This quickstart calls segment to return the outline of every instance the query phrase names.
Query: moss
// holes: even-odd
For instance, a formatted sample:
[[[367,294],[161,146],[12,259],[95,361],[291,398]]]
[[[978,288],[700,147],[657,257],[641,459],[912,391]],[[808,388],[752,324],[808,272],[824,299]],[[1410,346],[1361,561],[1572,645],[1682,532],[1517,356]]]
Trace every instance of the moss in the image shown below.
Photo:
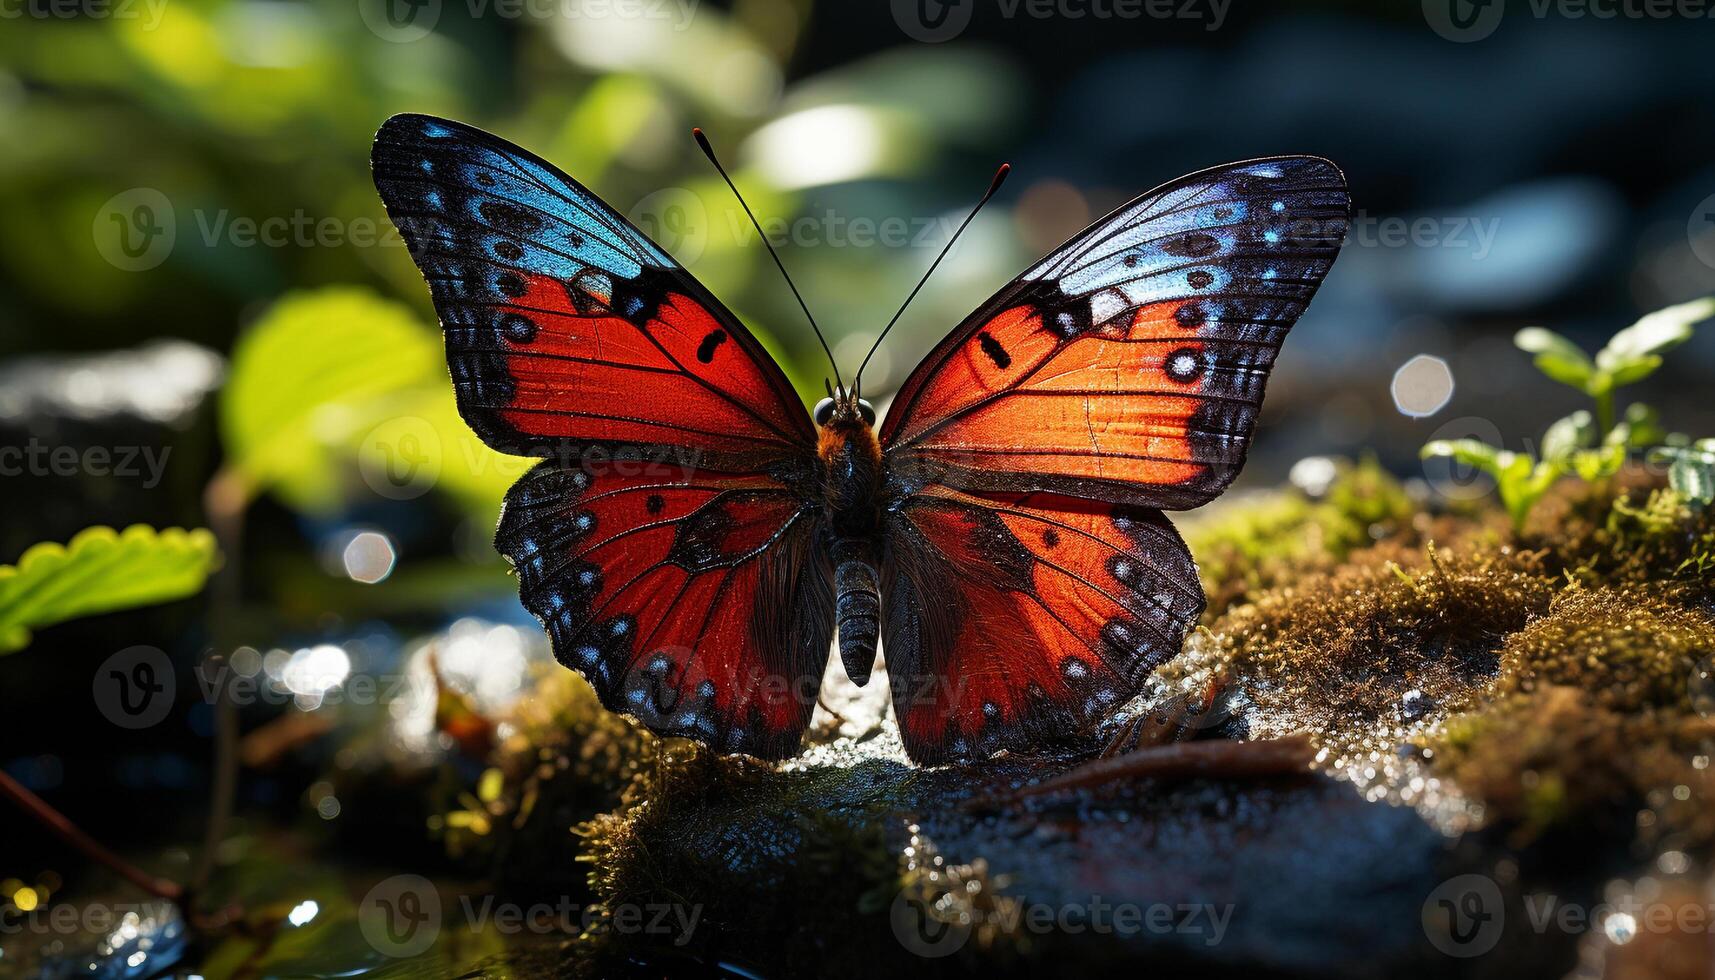
[[[1682,600],[1705,603],[1715,601],[1715,508],[1693,508],[1661,483],[1660,477],[1635,467],[1606,482],[1592,485],[1573,480],[1562,481],[1535,511],[1523,537],[1524,545],[1543,549],[1568,578],[1588,584],[1652,583],[1670,588]]]
[[[1715,646],[1715,618],[1683,605],[1684,582],[1670,581],[1639,585],[1625,580],[1647,565],[1626,564],[1620,585],[1585,587],[1581,575],[1555,597],[1548,612],[1507,637],[1499,650],[1500,668],[1489,699],[1465,716],[1450,721],[1431,745],[1438,770],[1485,808],[1487,819],[1511,828],[1515,842],[1530,841],[1549,831],[1573,828],[1715,843],[1715,816],[1708,810],[1708,740],[1715,728],[1696,712],[1694,681],[1699,664]]]
[[[973,953],[984,954],[991,963],[998,958],[1008,959],[1033,952],[1032,934],[1023,925],[1020,899],[1008,893],[1008,878],[992,873],[986,860],[979,857],[965,864],[947,861],[936,846],[916,825],[912,825],[895,892],[901,900],[911,902],[922,915],[931,916],[945,928],[967,930]]]
[[[1250,595],[1292,579],[1307,570],[1333,567],[1354,551],[1386,538],[1413,537],[1415,507],[1401,485],[1371,458],[1355,463],[1337,462],[1336,476],[1316,499],[1296,488],[1263,495],[1215,509],[1207,519],[1187,521],[1186,538],[1198,560],[1209,602],[1206,621]]]
[[[1530,842],[1551,831],[1599,832],[1624,838],[1638,832],[1651,841],[1673,840],[1677,846],[1709,845],[1715,838],[1715,816],[1706,805],[1712,789],[1703,741],[1715,733],[1704,719],[1654,709],[1632,712],[1614,710],[1592,691],[1545,682],[1529,692],[1508,695],[1459,722],[1467,737],[1440,740],[1436,747],[1437,769],[1485,808],[1485,819],[1508,830],[1515,846]]]
[[[1503,696],[1545,684],[1581,687],[1602,707],[1618,711],[1667,710],[1683,714],[1692,711],[1690,678],[1698,661],[1710,653],[1715,621],[1666,598],[1664,589],[1572,587],[1557,595],[1548,614],[1508,637],[1500,650],[1503,678],[1495,693]]]
[[[1345,470],[1323,501],[1285,494],[1226,515],[1195,537],[1211,586],[1227,598],[1173,670],[1222,674],[1244,693],[1252,735],[1309,731],[1323,744],[1325,768],[1354,778],[1445,786],[1480,807],[1480,818],[1530,840],[1552,828],[1612,826],[1630,834],[1639,808],[1657,814],[1650,826],[1699,835],[1705,819],[1687,817],[1675,791],[1701,802],[1709,747],[1697,741],[1710,727],[1694,705],[1694,671],[1715,649],[1715,521],[1710,510],[1689,508],[1652,474],[1634,468],[1597,484],[1563,481],[1516,536],[1494,508],[1401,517],[1392,492],[1361,466]],[[1398,739],[1423,750],[1403,763],[1394,757]],[[1368,542],[1350,533],[1366,520]]]
[[[535,680],[532,696],[521,699],[511,713],[494,726],[501,736],[474,791],[461,794],[462,808],[445,814],[440,824],[450,854],[485,868],[516,887],[556,888],[575,873],[577,842],[568,829],[598,812],[613,809],[657,756],[659,740],[629,720],[604,710],[586,681],[554,664]]]
[[[1507,636],[1549,608],[1555,586],[1535,554],[1504,548],[1494,552],[1448,552],[1431,546],[1415,551],[1387,547],[1368,550],[1346,565],[1261,594],[1217,621],[1211,630],[1230,654],[1231,671],[1242,680],[1263,714],[1279,716],[1279,724],[1326,735],[1367,730],[1379,721],[1397,721],[1435,708],[1455,708],[1472,703],[1499,668],[1498,650]]]
[[[824,963],[826,938],[850,930],[854,916],[867,916],[884,931],[886,902],[900,891],[900,868],[878,818],[908,776],[895,765],[872,760],[848,769],[833,767],[786,771],[742,757],[724,757],[682,740],[668,740],[647,769],[639,772],[616,811],[597,815],[574,830],[584,840],[589,883],[603,911],[668,903],[697,910],[703,924],[680,952],[689,956],[786,963],[794,974],[816,972]],[[634,954],[637,943],[614,932],[604,917],[580,938],[584,956],[594,969]],[[871,950],[880,966],[902,950]]]

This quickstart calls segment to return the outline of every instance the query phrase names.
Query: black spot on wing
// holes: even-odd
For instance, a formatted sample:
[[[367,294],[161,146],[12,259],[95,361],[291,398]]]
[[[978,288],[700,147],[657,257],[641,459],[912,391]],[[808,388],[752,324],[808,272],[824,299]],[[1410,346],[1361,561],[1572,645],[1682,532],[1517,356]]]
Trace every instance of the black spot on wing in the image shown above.
[[[728,339],[725,331],[721,329],[715,329],[705,336],[697,349],[696,356],[701,363],[707,364],[712,362],[716,349]]]
[[[1202,258],[1213,254],[1220,250],[1220,242],[1216,237],[1204,232],[1193,232],[1170,240],[1163,244],[1162,249],[1166,254],[1179,257]]]
[[[538,230],[544,222],[540,215],[529,209],[502,200],[485,200],[478,207],[483,219],[493,226],[515,233],[530,234]]]
[[[988,331],[981,331],[979,335],[979,342],[982,350],[990,359],[998,369],[1006,369],[1012,362],[1012,358],[999,341],[994,338]]]

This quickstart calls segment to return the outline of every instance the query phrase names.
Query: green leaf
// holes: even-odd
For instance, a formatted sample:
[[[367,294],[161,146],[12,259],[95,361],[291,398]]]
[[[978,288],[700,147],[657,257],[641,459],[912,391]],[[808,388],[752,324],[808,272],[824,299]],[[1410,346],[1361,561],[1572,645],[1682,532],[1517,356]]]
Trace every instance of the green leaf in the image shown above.
[[[1595,425],[1590,412],[1580,410],[1553,423],[1545,433],[1542,442],[1542,455],[1545,461],[1557,463],[1564,462],[1579,450],[1588,448],[1595,441]]]
[[[1616,333],[1597,356],[1597,365],[1605,367],[1635,364],[1662,353],[1692,338],[1694,325],[1715,315],[1715,296],[1701,299],[1665,308],[1645,315],[1632,325]]]
[[[1420,458],[1448,457],[1499,478],[1506,460],[1502,458],[1514,455],[1474,439],[1435,440],[1425,445],[1420,452]]]
[[[238,343],[220,405],[220,420],[230,468],[241,474],[253,490],[273,490],[299,510],[324,510],[339,502],[341,483],[349,474],[349,455],[366,433],[396,415],[399,399],[413,388],[447,384],[441,339],[403,306],[356,288],[332,288],[289,295],[273,305]]]
[[[1688,500],[1707,505],[1715,501],[1715,464],[1691,454],[1678,454],[1669,469],[1668,476],[1671,488]]]
[[[214,536],[206,530],[156,529],[138,524],[119,532],[100,526],[83,529],[66,545],[43,543],[30,547],[15,565],[0,566],[0,654],[13,652],[29,645],[31,630],[83,616],[180,599],[199,591],[218,561]]]
[[[1547,462],[1534,463],[1527,454],[1505,453],[1505,465],[1497,483],[1502,501],[1516,528],[1522,528],[1526,517],[1531,509],[1563,473],[1563,468],[1558,464]]]
[[[1522,350],[1535,355],[1534,362],[1543,373],[1555,381],[1583,390],[1588,390],[1590,379],[1595,372],[1595,366],[1584,351],[1565,337],[1543,327],[1526,327],[1515,335],[1515,345]]]
[[[1611,389],[1635,383],[1654,373],[1664,361],[1660,355],[1645,355],[1634,359],[1611,363],[1598,368],[1598,373],[1606,377],[1606,389]]]

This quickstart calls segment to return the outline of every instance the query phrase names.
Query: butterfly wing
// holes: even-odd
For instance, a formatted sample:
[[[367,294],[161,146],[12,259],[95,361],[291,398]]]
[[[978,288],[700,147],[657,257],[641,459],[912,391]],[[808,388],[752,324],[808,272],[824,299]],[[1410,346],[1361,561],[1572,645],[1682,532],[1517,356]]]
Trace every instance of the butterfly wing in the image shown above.
[[[968,491],[1043,491],[1154,507],[1183,508],[1205,503],[1226,488],[1243,464],[1270,369],[1286,333],[1305,308],[1333,261],[1348,226],[1349,200],[1343,176],[1331,162],[1315,157],[1280,157],[1212,168],[1151,191],[1098,222],[1013,281],[948,336],[909,377],[892,405],[880,436],[895,474],[912,486],[934,481]]]
[[[695,737],[723,750],[780,758],[795,751],[814,705],[832,629],[827,569],[810,546],[821,511],[813,496],[815,431],[789,382],[751,334],[680,266],[595,196],[546,162],[509,143],[457,122],[417,115],[389,118],[377,135],[372,162],[377,189],[426,279],[442,324],[459,410],[484,441],[506,453],[548,456],[508,492],[495,544],[517,570],[522,601],[547,627],[558,659],[589,679],[608,708],[635,715],[658,733]]]
[[[523,603],[545,624],[560,662],[584,674],[608,708],[635,716],[657,734],[692,737],[721,750],[775,759],[794,755],[815,705],[833,631],[831,570],[812,543],[820,513],[768,474],[636,473],[617,467],[568,469],[545,460],[509,490],[495,544],[515,564]]]
[[[1153,190],[1093,225],[1003,289],[952,333],[910,376],[893,403],[881,433],[892,499],[885,530],[883,643],[905,746],[916,760],[941,761],[1029,747],[1082,727],[1136,692],[1149,671],[1176,652],[1205,603],[1189,551],[1157,508],[1195,507],[1223,491],[1242,466],[1275,354],[1332,263],[1348,226],[1349,202],[1343,177],[1330,162],[1313,157],[1282,157],[1217,167]]]
[[[935,763],[1045,744],[1079,730],[1137,691],[1147,673],[1178,651],[1185,631],[1205,607],[1195,565],[1173,526],[1155,509],[1036,493],[978,496],[932,485],[909,497],[890,515],[888,549],[883,565],[883,638],[895,710],[907,752],[918,762]]]
[[[428,282],[443,327],[459,408],[467,423],[492,447],[518,455],[560,455],[567,444],[644,454],[694,449],[697,467],[747,472],[814,446],[815,431],[788,380],[751,334],[688,273],[618,214],[553,166],[497,137],[449,120],[410,114],[391,117],[378,132],[371,159],[375,181],[387,209]]]

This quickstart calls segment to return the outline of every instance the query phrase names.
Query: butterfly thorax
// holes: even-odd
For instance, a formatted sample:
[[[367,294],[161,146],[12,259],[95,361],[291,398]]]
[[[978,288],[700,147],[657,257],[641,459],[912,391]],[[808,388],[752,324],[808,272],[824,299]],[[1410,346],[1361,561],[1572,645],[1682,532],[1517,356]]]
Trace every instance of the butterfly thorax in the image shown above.
[[[863,418],[836,418],[820,428],[818,454],[822,467],[824,501],[831,526],[842,536],[865,535],[873,529],[876,515],[877,491],[881,482],[882,457],[878,440],[872,427]]]
[[[882,458],[879,443],[871,424],[854,412],[839,412],[819,429],[818,455],[822,465],[824,503],[835,575],[837,631],[842,662],[852,682],[863,685],[872,671],[878,639],[880,614],[879,582],[874,544],[879,513]]]

